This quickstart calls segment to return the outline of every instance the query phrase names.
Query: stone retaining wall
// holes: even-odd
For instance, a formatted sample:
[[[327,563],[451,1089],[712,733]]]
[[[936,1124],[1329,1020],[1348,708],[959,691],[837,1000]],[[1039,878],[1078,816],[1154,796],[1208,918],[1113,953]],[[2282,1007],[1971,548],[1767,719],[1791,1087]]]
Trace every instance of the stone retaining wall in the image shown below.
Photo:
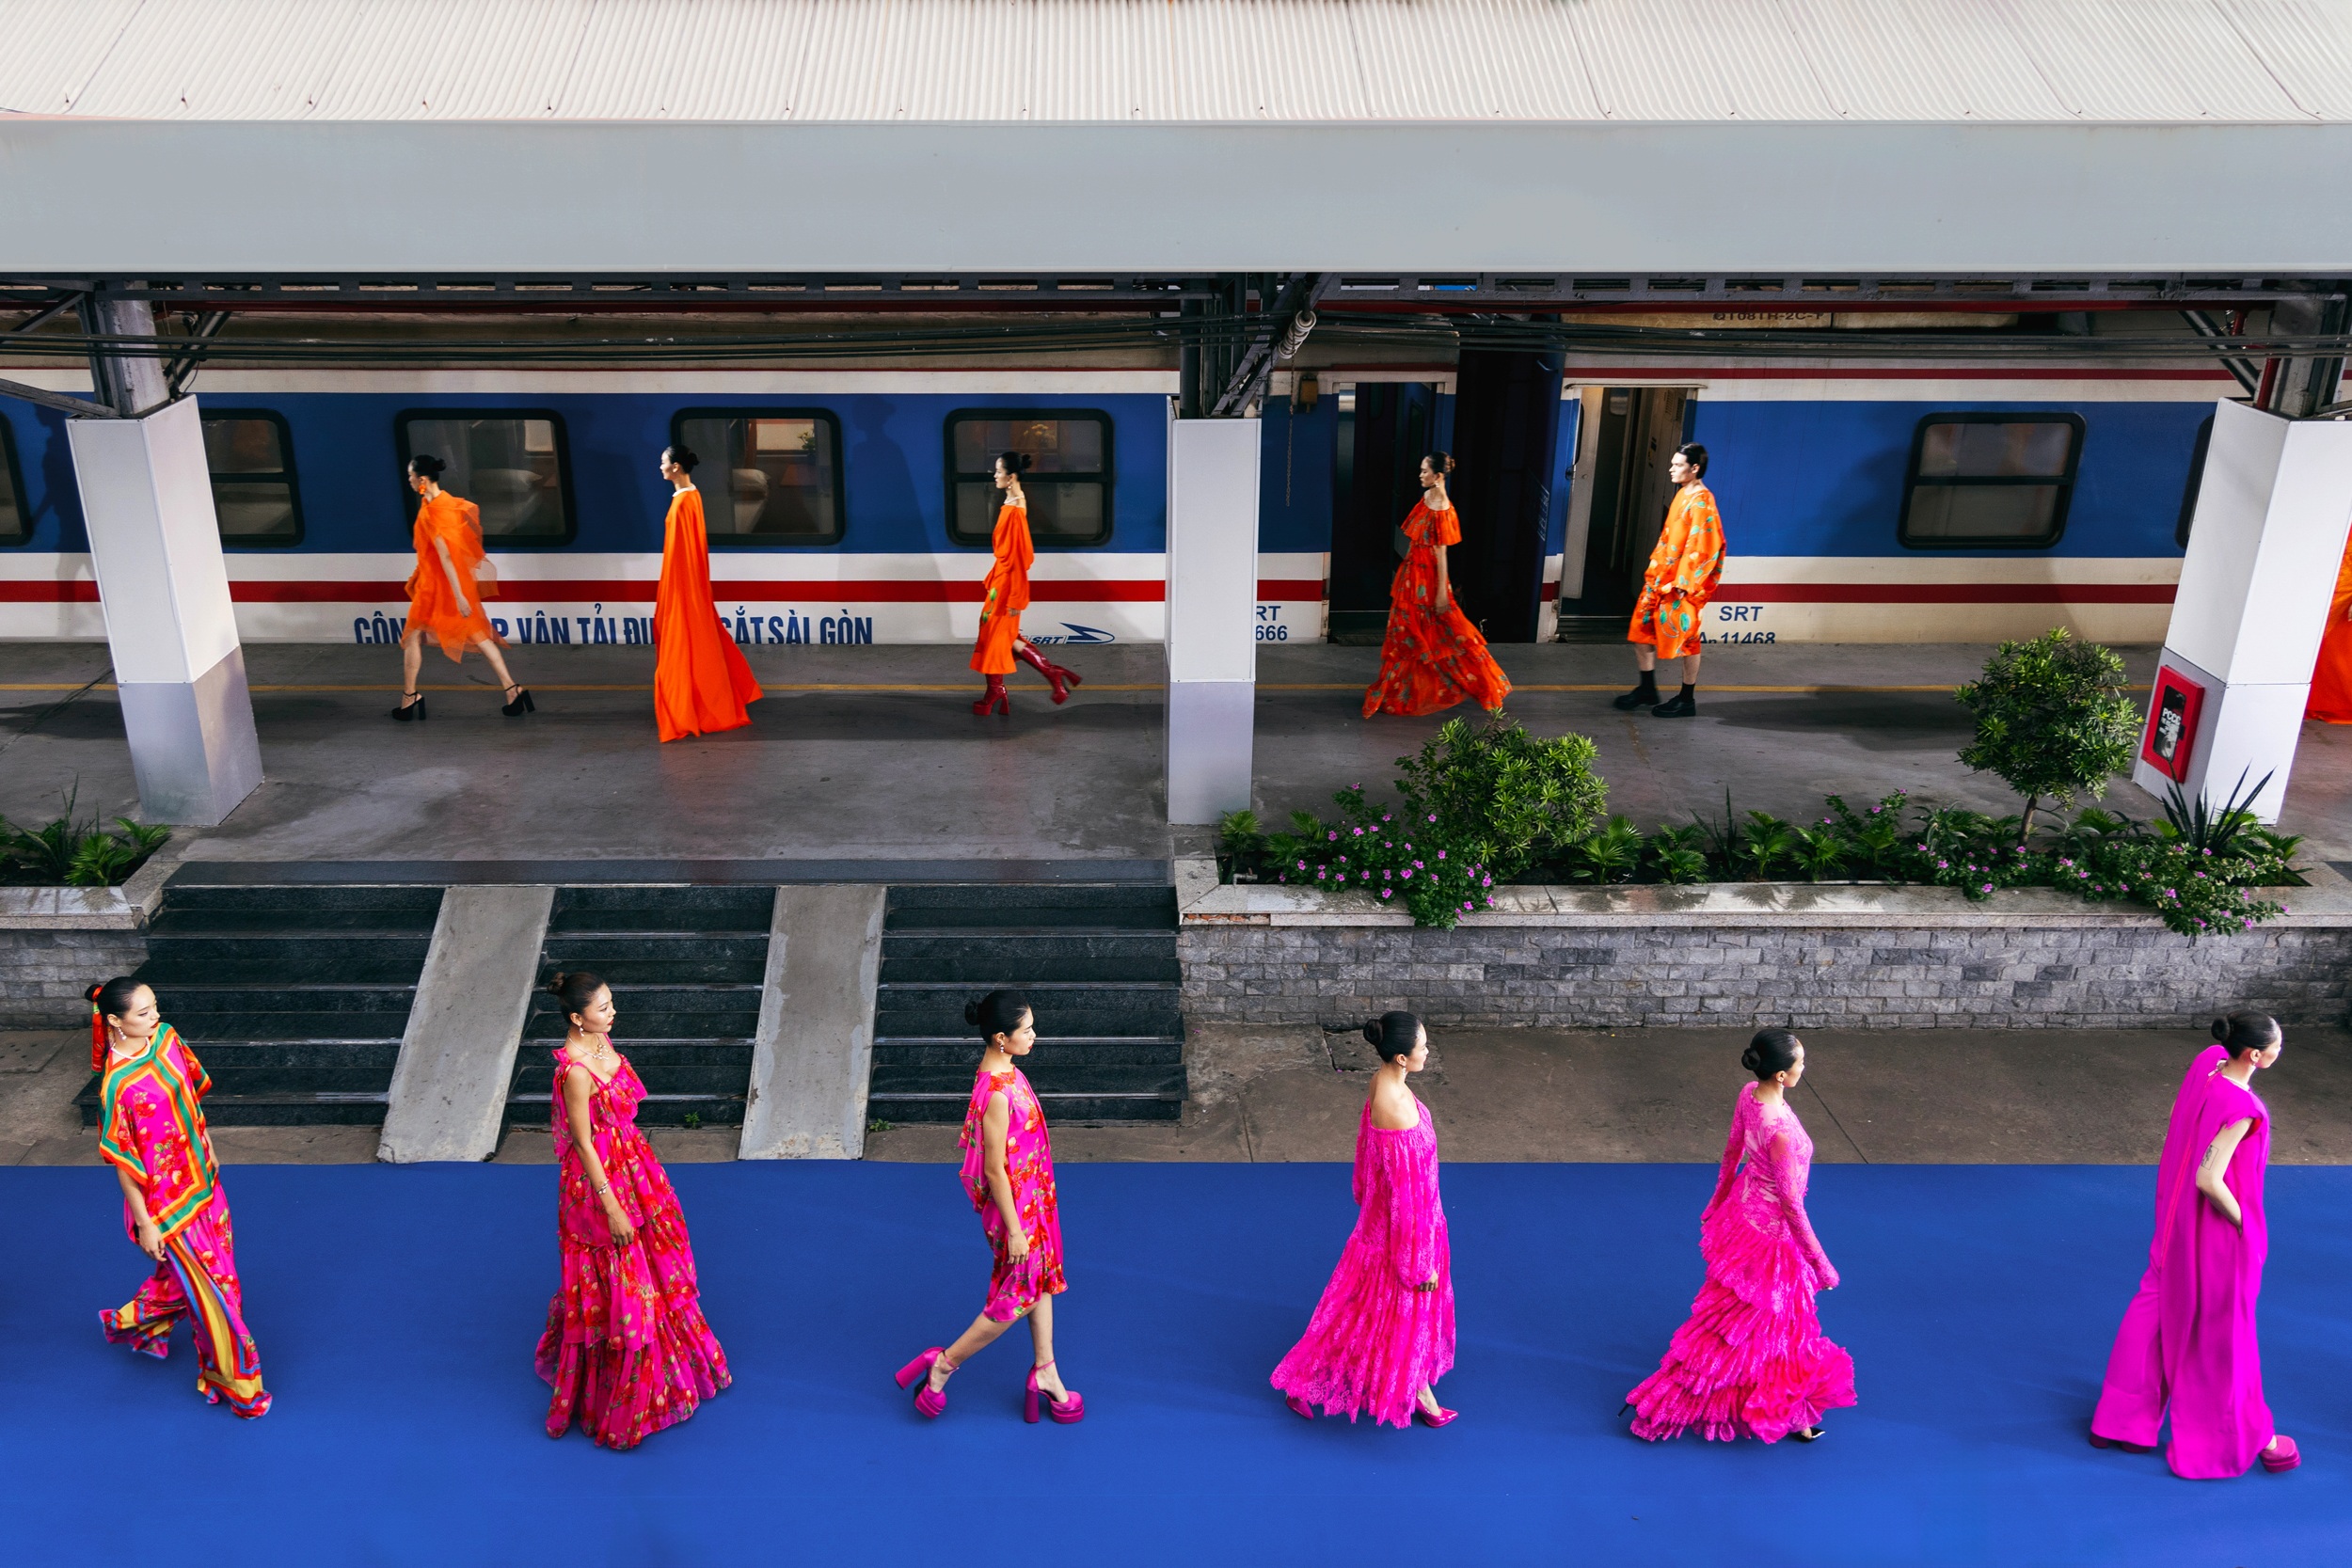
[[[89,984],[135,970],[146,958],[146,942],[137,930],[75,929],[53,930],[0,929],[0,1028],[48,1029],[87,1027],[85,993]]]
[[[1933,1027],[2201,1027],[2218,1011],[2253,1006],[2295,1024],[2344,1024],[2352,997],[2352,889],[2316,887],[2290,894],[2291,916],[2241,933],[2191,940],[2169,932],[2153,916],[2087,906],[2047,892],[2020,891],[1977,906],[1946,890],[1745,885],[1712,889],[1508,889],[1507,908],[1477,914],[1452,931],[1417,928],[1362,898],[1279,888],[1201,888],[1197,871],[1184,901],[1180,945],[1186,1017],[1202,1022],[1349,1025],[1400,1006],[1442,1025]]]

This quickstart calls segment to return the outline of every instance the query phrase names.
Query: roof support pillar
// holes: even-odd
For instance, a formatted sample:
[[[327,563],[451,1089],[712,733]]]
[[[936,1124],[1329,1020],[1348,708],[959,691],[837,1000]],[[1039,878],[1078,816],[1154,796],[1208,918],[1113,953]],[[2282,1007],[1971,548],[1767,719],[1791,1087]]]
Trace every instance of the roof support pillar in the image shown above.
[[[263,770],[219,536],[197,404],[192,397],[170,402],[162,368],[152,356],[94,355],[93,372],[100,396],[119,417],[73,419],[67,429],[143,816],[151,823],[217,825],[261,782]],[[151,314],[145,304],[103,300],[92,330],[119,338],[152,335]]]
[[[1168,514],[1166,774],[1168,819],[1172,825],[1213,825],[1227,812],[1250,808],[1252,800],[1261,423],[1255,419],[1177,420],[1170,430]]]

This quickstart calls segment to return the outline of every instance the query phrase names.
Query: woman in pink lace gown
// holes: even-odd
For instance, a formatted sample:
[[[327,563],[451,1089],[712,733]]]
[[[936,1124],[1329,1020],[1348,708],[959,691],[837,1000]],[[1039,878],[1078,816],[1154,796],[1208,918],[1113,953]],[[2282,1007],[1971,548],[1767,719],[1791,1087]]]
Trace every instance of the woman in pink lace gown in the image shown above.
[[[1708,1440],[1756,1436],[1770,1444],[1788,1434],[1808,1442],[1820,1436],[1823,1412],[1856,1403],[1851,1355],[1821,1335],[1814,1298],[1839,1282],[1809,1223],[1804,1204],[1814,1147],[1785,1096],[1804,1073],[1804,1047],[1789,1031],[1771,1027],[1757,1032],[1740,1061],[1757,1081],[1740,1091],[1716,1187],[1702,1217],[1701,1247],[1707,1273],[1689,1319],[1676,1333],[1658,1370],[1628,1394],[1634,1435],[1659,1441],[1696,1428]]]
[[[1430,1113],[1406,1085],[1407,1076],[1426,1065],[1429,1041],[1421,1021],[1410,1012],[1391,1011],[1362,1032],[1381,1057],[1359,1123],[1353,1183],[1360,1216],[1301,1339],[1281,1360],[1269,1379],[1295,1414],[1311,1419],[1318,1404],[1327,1415],[1369,1415],[1377,1422],[1443,1427],[1458,1414],[1438,1404],[1433,1385],[1454,1366],[1455,1326],[1447,1226],[1440,1200],[1436,1136]]]
[[[554,1388],[546,1423],[550,1437],[563,1437],[575,1418],[599,1446],[628,1449],[652,1433],[688,1419],[700,1402],[732,1383],[726,1359],[700,1307],[696,1269],[680,1205],[658,1158],[633,1118],[646,1090],[609,1037],[616,1014],[609,989],[592,974],[558,974],[550,983],[570,1022],[565,1043],[558,1049],[550,1126],[560,1161],[558,1227],[562,1275],[536,1354],[536,1370]]]
[[[1034,1354],[1025,1387],[1025,1420],[1036,1424],[1041,1410],[1058,1424],[1081,1421],[1086,1410],[1084,1397],[1065,1386],[1054,1363],[1054,1298],[1067,1290],[1050,1140],[1039,1099],[1016,1062],[1032,1051],[1038,1038],[1033,1012],[1020,992],[997,990],[966,1006],[966,1022],[977,1028],[985,1045],[960,1140],[964,1152],[961,1177],[992,1249],[993,1264],[983,1310],[951,1346],[929,1348],[895,1374],[901,1389],[916,1385],[915,1408],[934,1419],[946,1410],[946,1383],[965,1360],[993,1342],[1025,1315],[1029,1323]]]
[[[2179,1089],[2158,1170],[2155,1228],[2147,1269],[2118,1333],[2091,1425],[2091,1444],[2145,1452],[2153,1448],[2169,1412],[2172,1433],[2167,1459],[2174,1473],[2186,1479],[2220,1479],[2242,1475],[2257,1459],[2273,1473],[2299,1465],[2298,1446],[2276,1431],[2263,1387],[2255,1316],[2268,1242],[2263,1187],[2271,1133],[2266,1107],[2250,1087],[2254,1073],[2277,1063],[2283,1036],[2274,1018],[2244,1011],[2213,1023],[2214,1043],[2193,1061]]]

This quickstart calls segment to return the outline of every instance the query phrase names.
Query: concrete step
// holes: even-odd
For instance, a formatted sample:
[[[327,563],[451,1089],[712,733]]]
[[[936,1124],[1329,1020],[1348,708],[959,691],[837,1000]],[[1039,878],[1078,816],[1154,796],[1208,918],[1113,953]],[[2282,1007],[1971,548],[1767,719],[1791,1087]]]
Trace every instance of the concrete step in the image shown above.
[[[646,1125],[679,1125],[690,1113],[705,1125],[737,1125],[742,1121],[754,1046],[750,1038],[721,1040],[660,1040],[639,1038],[623,1043],[622,1051],[645,1086],[648,1096],[639,1108],[638,1120]],[[520,1060],[508,1099],[508,1120],[515,1125],[548,1125],[554,1077],[552,1053],[534,1047]]]
[[[1078,884],[1073,885],[892,886],[885,904],[885,931],[1071,927],[1141,930],[1176,929],[1174,888],[1150,884]]]
[[[1021,1064],[1025,1073],[1032,1060],[1041,1065],[1070,1062],[1158,1067],[1182,1064],[1184,1040],[1179,1036],[1067,1037],[1041,1037],[1029,1058]],[[980,1043],[968,1034],[959,1037],[882,1037],[874,1046],[875,1064],[957,1071],[968,1085],[983,1053]]]
[[[1041,1030],[1056,1035],[1162,1037],[1181,1034],[1183,1026],[1179,986],[1174,983],[1091,982],[1052,982],[1031,985],[1002,975],[993,984],[1018,988],[1027,997]],[[877,987],[876,1038],[910,1036],[939,1037],[971,1033],[964,1018],[964,1006],[989,988],[974,982],[892,982]]]
[[[1024,987],[1053,981],[1114,981],[1175,982],[1182,978],[1174,933],[1076,931],[1013,933],[977,930],[961,935],[886,933],[882,943],[881,976],[882,983],[958,982],[988,989],[1009,975],[1020,975]]]
[[[354,915],[371,916],[389,923],[417,925],[429,931],[438,911],[443,890],[434,886],[295,885],[278,886],[191,886],[175,881],[167,885],[158,920],[193,919],[215,915],[258,916],[249,923],[279,927]]]
[[[413,935],[430,939],[435,924],[437,910],[326,909],[304,907],[288,911],[244,910],[189,910],[168,901],[149,923],[151,943],[156,937],[204,937],[280,936],[289,934],[289,921],[300,922],[294,934]]]
[[[1181,1119],[1184,1097],[1184,1089],[1089,1094],[1049,1092],[1032,1080],[1050,1125],[1084,1122],[1173,1122]],[[930,1094],[869,1092],[867,1104],[869,1117],[889,1124],[961,1124],[968,1111],[969,1086],[961,1092]]]
[[[373,984],[413,987],[430,949],[430,933],[361,936],[242,935],[235,937],[149,936],[149,956],[138,977],[161,990],[189,986],[272,988],[296,976],[305,984]]]
[[[549,942],[577,933],[738,933],[766,937],[773,907],[773,889],[755,886],[718,887],[568,887],[559,890],[548,927]]]

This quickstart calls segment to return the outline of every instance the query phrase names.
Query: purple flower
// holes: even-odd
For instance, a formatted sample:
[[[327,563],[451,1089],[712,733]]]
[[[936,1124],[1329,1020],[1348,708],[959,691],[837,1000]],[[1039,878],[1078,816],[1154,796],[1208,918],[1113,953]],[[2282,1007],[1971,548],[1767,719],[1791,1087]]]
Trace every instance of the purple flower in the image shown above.
[[[1944,860],[1938,860],[1936,868],[1940,870],[1948,868],[1948,863]]]
[[[1443,848],[1438,851],[1438,859],[1443,862],[1447,857],[1447,853]]]
[[[1363,836],[1364,831],[1360,826],[1353,830],[1353,836],[1359,837]]]
[[[1413,873],[1412,869],[1405,869],[1401,875],[1403,879],[1409,879]]]
[[[1434,824],[1438,819],[1436,814],[1428,814],[1427,820]]]
[[[1327,839],[1330,841],[1335,841],[1339,836],[1336,830],[1327,832]]]
[[[1392,896],[1392,890],[1385,888],[1380,891],[1379,896],[1384,900],[1387,900]]]
[[[1418,859],[1413,862],[1414,868],[1419,869],[1423,868],[1423,863]]]
[[[1988,895],[1994,891],[1994,884],[1990,882],[1982,884],[1981,891]]]

